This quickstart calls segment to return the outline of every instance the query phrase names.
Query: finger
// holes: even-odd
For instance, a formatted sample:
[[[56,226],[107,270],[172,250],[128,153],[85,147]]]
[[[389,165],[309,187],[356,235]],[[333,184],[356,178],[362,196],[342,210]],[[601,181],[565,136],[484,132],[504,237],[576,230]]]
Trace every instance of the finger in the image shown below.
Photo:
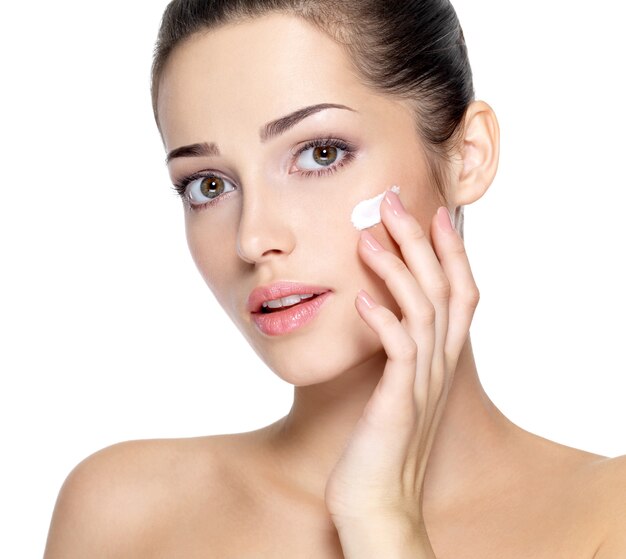
[[[419,410],[425,410],[430,386],[430,378],[435,339],[436,310],[417,282],[414,276],[401,259],[381,246],[370,233],[363,231],[359,245],[359,251],[363,259],[377,275],[383,279],[389,291],[398,304],[404,317],[402,321],[406,326],[399,325],[406,329],[417,346],[417,357],[416,361],[417,373],[414,377],[413,391]]]
[[[425,343],[432,340],[432,328],[435,318],[435,309],[412,273],[401,259],[391,252],[387,250],[368,232],[363,231],[359,244],[359,252],[362,259],[385,283],[389,291],[399,306],[409,326],[409,331],[417,342]]]
[[[431,229],[431,234],[433,241],[433,246],[443,269],[450,283],[449,318],[448,334],[445,345],[445,357],[455,364],[468,335],[471,322],[480,297],[479,291],[473,276],[463,240],[457,231],[452,228],[448,210],[442,206],[438,210]]]
[[[450,288],[448,280],[436,254],[424,230],[417,219],[407,212],[397,194],[388,190],[381,206],[381,216],[385,226],[400,248],[406,265],[417,280],[423,290],[434,305],[447,305],[450,293]]]
[[[446,367],[444,350],[448,327],[449,311],[450,283],[429,240],[419,222],[404,207],[398,195],[388,190],[381,206],[381,216],[385,225],[394,239],[400,247],[405,263],[416,279],[433,306],[435,311],[435,318],[434,322],[435,338],[432,360],[430,367],[430,387],[434,394],[439,394],[444,387]]]
[[[415,408],[411,388],[413,384],[416,370],[417,344],[391,310],[379,304],[365,291],[361,289],[355,301],[356,308],[365,322],[379,337],[387,356],[387,360],[383,374],[364,412],[367,421],[375,425],[395,425],[400,426],[415,425]]]

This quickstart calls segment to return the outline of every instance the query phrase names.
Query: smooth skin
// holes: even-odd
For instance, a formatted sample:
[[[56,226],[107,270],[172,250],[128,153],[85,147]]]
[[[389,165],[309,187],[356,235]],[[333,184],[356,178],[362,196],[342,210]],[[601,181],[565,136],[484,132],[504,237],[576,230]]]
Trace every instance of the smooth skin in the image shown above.
[[[387,250],[367,231],[361,234],[360,252],[365,262],[382,278],[400,306],[403,319],[398,319],[392,311],[376,303],[366,292],[359,292],[357,307],[364,320],[380,336],[387,358],[383,374],[327,483],[325,498],[327,507],[339,532],[345,557],[374,557],[393,553],[395,557],[435,557],[427,534],[422,507],[422,492],[427,463],[461,349],[467,340],[469,327],[479,298],[461,238],[454,230],[446,207],[439,208],[431,228],[433,246],[416,220],[407,212],[396,194],[388,191],[381,209],[382,220],[402,251],[402,260]],[[404,540],[398,549],[384,538],[385,533],[394,529]]]
[[[228,179],[232,188],[210,207],[184,209],[190,251],[205,282],[253,348],[275,373],[295,387],[291,412],[274,423],[252,432],[187,439],[126,442],[100,451],[76,466],[61,490],[50,529],[45,558],[318,558],[415,557],[460,558],[613,559],[626,555],[626,457],[607,458],[555,443],[518,428],[495,407],[480,385],[468,330],[479,297],[460,235],[448,226],[447,213],[429,180],[422,141],[416,133],[408,104],[373,91],[359,81],[344,50],[320,31],[295,17],[274,14],[200,35],[180,46],[172,55],[161,82],[158,111],[166,151],[197,142],[216,142],[221,154],[173,159],[168,167],[173,183],[189,174],[212,169]],[[461,143],[451,162],[446,208],[452,212],[479,199],[493,182],[498,162],[500,130],[490,105],[478,100],[467,109]],[[313,322],[287,336],[270,337],[259,332],[244,306],[251,289],[282,279],[328,286],[333,293]],[[340,137],[355,145],[354,157],[329,173],[306,177],[302,165],[311,166],[311,151],[296,156],[297,148],[309,139]],[[349,214],[356,203],[388,189],[394,183],[401,187],[400,197],[388,193],[381,209],[382,223],[361,234],[352,227]],[[298,109],[318,103],[337,103],[351,108],[318,111],[277,136],[263,142],[258,133],[265,124]],[[220,374],[208,360],[206,374]]]

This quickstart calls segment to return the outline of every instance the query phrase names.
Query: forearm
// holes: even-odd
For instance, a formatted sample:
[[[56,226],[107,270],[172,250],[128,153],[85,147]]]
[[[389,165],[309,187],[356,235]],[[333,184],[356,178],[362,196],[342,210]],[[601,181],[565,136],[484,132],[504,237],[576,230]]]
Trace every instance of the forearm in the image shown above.
[[[336,522],[338,532],[345,559],[436,559],[423,523],[418,525],[405,519],[387,520],[369,523]]]

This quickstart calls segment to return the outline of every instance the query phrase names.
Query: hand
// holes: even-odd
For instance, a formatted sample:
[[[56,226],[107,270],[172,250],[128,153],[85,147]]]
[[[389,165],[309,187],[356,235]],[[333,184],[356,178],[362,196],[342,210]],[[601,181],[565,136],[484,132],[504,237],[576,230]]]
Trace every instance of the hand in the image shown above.
[[[388,192],[381,206],[382,222],[401,249],[403,260],[386,250],[364,231],[359,244],[359,253],[368,266],[383,280],[400,307],[402,319],[398,319],[392,311],[374,302],[368,294],[361,291],[356,301],[357,310],[363,319],[379,336],[388,358],[383,373],[326,485],[325,499],[327,507],[340,533],[343,526],[389,524],[389,519],[406,524],[407,518],[419,531],[424,529],[421,507],[423,484],[427,463],[461,350],[468,336],[469,328],[479,297],[461,237],[451,226],[448,212],[445,207],[439,208],[431,223],[432,247],[417,220],[405,211],[396,193]]]

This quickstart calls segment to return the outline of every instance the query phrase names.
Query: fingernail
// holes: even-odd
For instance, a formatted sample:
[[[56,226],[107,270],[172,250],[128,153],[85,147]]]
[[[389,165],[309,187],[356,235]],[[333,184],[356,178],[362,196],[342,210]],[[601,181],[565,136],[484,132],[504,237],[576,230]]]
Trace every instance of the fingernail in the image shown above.
[[[395,192],[391,191],[387,191],[384,199],[391,209],[396,216],[401,216],[406,215],[406,211],[399,197]]]
[[[445,231],[452,231],[453,229],[451,218],[451,215],[446,207],[442,206],[437,209],[437,215],[438,223],[441,229]]]
[[[361,300],[369,309],[373,309],[376,305],[377,306],[373,299],[363,290],[360,290],[357,295],[359,300]]]
[[[367,247],[369,249],[375,252],[380,252],[384,249],[380,243],[374,238],[372,234],[367,231],[361,231],[361,238]]]

